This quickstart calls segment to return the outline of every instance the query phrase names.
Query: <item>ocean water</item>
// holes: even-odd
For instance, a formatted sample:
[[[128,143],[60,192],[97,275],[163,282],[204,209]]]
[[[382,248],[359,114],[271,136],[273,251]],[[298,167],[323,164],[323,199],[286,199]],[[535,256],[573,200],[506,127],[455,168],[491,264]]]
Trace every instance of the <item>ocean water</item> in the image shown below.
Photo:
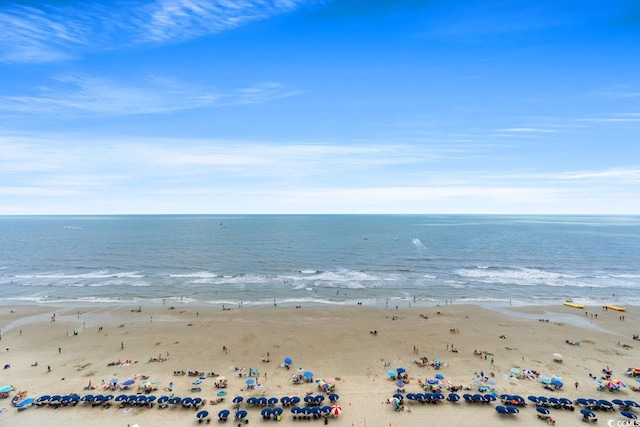
[[[555,304],[568,298],[587,304],[613,303],[640,306],[640,216],[496,216],[444,215],[270,215],[260,216],[172,215],[158,216],[0,216],[0,304],[155,304],[194,303],[218,306],[226,305],[297,304],[434,305],[448,300],[486,304]]]

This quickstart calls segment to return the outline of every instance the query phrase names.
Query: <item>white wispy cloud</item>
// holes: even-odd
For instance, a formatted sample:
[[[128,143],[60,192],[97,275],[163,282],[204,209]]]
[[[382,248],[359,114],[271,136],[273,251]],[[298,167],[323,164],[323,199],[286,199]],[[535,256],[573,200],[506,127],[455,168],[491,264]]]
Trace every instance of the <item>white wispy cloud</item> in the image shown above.
[[[513,128],[508,128],[498,129],[498,132],[511,133],[554,133],[558,130],[541,128],[525,127],[515,127]]]
[[[300,91],[293,90],[277,83],[260,84],[227,92],[185,84],[166,77],[154,75],[141,78],[131,78],[125,82],[89,76],[67,76],[59,78],[50,84],[33,89],[31,94],[0,97],[0,111],[6,114],[41,115],[56,117],[87,115],[116,116],[159,113],[165,113],[208,106],[220,106],[266,102],[273,99],[297,95]]]
[[[117,1],[113,4],[85,2],[62,3],[27,7],[16,1],[3,2],[0,7],[0,62],[44,62],[58,60],[89,51],[98,51],[136,44],[176,42],[225,31],[254,21],[289,12],[312,0],[131,0],[127,1]]]

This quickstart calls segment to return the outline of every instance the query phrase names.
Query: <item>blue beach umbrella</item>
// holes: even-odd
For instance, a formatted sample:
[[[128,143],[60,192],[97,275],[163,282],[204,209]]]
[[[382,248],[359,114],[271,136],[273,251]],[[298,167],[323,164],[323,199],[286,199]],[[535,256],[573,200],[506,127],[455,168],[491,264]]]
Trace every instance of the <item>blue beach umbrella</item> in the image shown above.
[[[303,374],[303,377],[307,379],[312,379],[313,377],[313,373],[309,371],[305,371]]]
[[[192,405],[197,406],[201,404],[202,402],[202,398],[198,397],[197,398],[193,398],[192,403]]]
[[[402,374],[406,372],[406,369],[402,367],[398,367],[396,370],[398,374]]]
[[[268,405],[274,405],[278,403],[278,399],[276,397],[272,397],[268,399],[267,402]]]
[[[257,404],[261,406],[263,406],[267,405],[268,401],[266,397],[259,397],[257,400]]]
[[[155,401],[156,400],[156,396],[150,395],[151,396],[147,396],[147,402],[150,403]],[[105,396],[105,400],[107,397],[109,396]]]
[[[388,370],[387,372],[388,376],[393,378],[394,376],[395,378],[396,372],[392,370]]]
[[[135,382],[135,380],[133,379],[129,379],[125,381],[121,384],[125,386],[130,386],[134,384]]]
[[[6,393],[10,392],[14,390],[14,387],[10,385],[5,385],[0,387],[0,393]]]
[[[227,392],[223,390],[221,392],[220,390],[217,394],[218,397],[223,397],[227,395]]]
[[[177,397],[170,398],[168,402],[168,403],[173,404],[178,404],[180,403],[182,399],[181,398],[176,396]]]
[[[627,406],[631,407],[638,408],[640,407],[640,405],[634,401],[630,400],[625,400],[624,402]]]
[[[563,386],[563,382],[556,378],[553,378],[551,381],[552,384],[559,388]]]
[[[124,394],[120,394],[122,395],[118,395],[115,399],[116,402],[125,401],[127,400],[128,396]]]
[[[627,411],[621,411],[620,414],[627,418],[631,419],[635,419],[634,420],[638,418],[634,413]]]
[[[444,378],[445,377],[441,374],[436,374],[435,377],[436,379],[443,380]]]
[[[197,412],[196,416],[198,419],[202,419],[208,416],[209,415],[208,411],[204,410]]]
[[[460,400],[460,396],[456,393],[449,393],[448,398],[449,401],[453,402],[457,402]]]
[[[295,405],[296,404],[300,403],[301,400],[300,397],[296,396],[292,396],[290,400],[291,403]]]
[[[247,416],[247,411],[242,410],[238,410],[237,412],[236,410],[235,416],[236,418],[241,419]]]
[[[261,415],[264,417],[262,418],[266,418],[270,416],[272,412],[272,409],[270,408],[264,408],[263,410],[262,408]]]
[[[219,410],[218,416],[221,420],[225,420],[229,417],[230,413],[230,411],[225,409],[220,411]]]
[[[290,410],[292,414],[297,414],[301,413],[301,408],[296,406],[293,406]]]
[[[86,395],[81,398],[81,401],[86,402],[92,402],[96,399],[95,398],[93,395],[89,394],[90,395]],[[49,397],[48,395],[47,397]]]
[[[243,401],[245,399],[241,396],[235,396],[232,401],[234,403],[239,403]]]
[[[287,365],[287,366],[292,364],[292,359],[290,357],[286,357],[284,360],[284,364]]]
[[[328,397],[331,402],[334,402],[338,400],[339,399],[339,395],[335,393],[330,393]]]
[[[551,412],[548,409],[540,406],[537,406],[536,408],[537,412],[538,412],[542,414],[547,415]]]
[[[35,401],[38,402],[44,402],[49,400],[50,398],[50,396],[48,395],[42,395]]]
[[[404,387],[405,385],[406,384],[402,381],[397,381],[396,384],[397,387],[400,388]]]
[[[286,396],[284,396],[280,399],[280,403],[284,406],[288,405],[289,404],[291,400],[290,397]]]
[[[282,415],[283,411],[283,409],[279,407],[277,408],[273,408],[271,411],[272,414],[275,415]]]
[[[161,404],[167,403],[169,400],[169,396],[164,395],[158,398],[158,403]]]
[[[245,382],[247,385],[251,385],[255,384],[255,380],[251,378],[249,380],[248,378]]]

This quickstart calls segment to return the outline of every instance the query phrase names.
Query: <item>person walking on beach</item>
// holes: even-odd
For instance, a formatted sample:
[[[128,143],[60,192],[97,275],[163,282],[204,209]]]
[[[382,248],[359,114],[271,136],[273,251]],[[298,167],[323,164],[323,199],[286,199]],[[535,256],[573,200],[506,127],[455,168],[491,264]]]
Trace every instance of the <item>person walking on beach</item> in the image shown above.
[[[576,390],[577,390],[579,386],[579,382],[577,381],[576,380],[575,385]]]
[[[121,350],[125,349],[124,348],[124,344],[122,340],[121,345]]]

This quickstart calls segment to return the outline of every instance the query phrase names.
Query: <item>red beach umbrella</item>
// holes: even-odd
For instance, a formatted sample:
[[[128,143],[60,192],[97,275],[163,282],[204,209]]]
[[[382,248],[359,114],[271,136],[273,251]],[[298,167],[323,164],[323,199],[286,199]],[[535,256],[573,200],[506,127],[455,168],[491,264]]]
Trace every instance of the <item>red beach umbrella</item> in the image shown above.
[[[342,407],[337,405],[333,405],[330,409],[330,413],[335,417],[342,413]]]

